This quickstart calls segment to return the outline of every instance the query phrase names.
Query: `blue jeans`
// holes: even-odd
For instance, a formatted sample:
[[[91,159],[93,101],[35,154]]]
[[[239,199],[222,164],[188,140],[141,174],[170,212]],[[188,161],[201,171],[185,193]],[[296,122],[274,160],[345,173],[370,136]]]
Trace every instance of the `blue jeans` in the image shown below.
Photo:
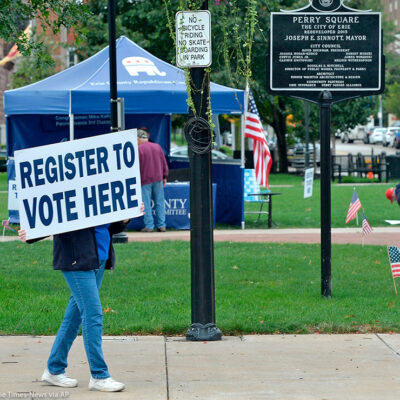
[[[144,223],[146,228],[150,229],[154,229],[154,225],[158,228],[165,227],[165,207],[164,192],[163,181],[159,181],[142,186],[142,196],[145,208]],[[154,201],[155,215],[155,222],[153,218],[152,208],[152,200]]]
[[[72,344],[77,336],[82,324],[82,332],[85,349],[92,377],[96,379],[104,379],[110,376],[102,351],[102,323],[103,319],[101,302],[99,296],[99,291],[104,273],[106,261],[103,261],[98,270],[80,271],[62,271],[64,276],[71,291],[71,295],[65,313],[64,318],[58,332],[48,360],[47,366],[50,373],[56,375],[64,373],[67,366],[67,357]]]

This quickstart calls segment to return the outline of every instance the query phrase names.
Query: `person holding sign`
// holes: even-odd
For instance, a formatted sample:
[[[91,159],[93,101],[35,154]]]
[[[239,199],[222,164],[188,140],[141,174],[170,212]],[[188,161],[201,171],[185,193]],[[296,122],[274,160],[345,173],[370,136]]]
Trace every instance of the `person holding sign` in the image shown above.
[[[141,199],[141,191],[136,129],[88,138],[25,149],[15,152],[16,174],[21,228],[18,232],[21,241],[32,243],[53,234],[53,269],[61,271],[71,291],[71,295],[63,320],[56,337],[42,379],[49,384],[62,387],[77,387],[78,381],[67,376],[65,372],[69,351],[82,326],[83,339],[91,374],[89,389],[109,392],[122,391],[126,385],[111,378],[102,351],[103,316],[99,293],[105,269],[114,269],[115,256],[111,238],[115,234],[123,231],[132,218],[141,215],[145,209]]]
[[[123,231],[130,220],[54,235],[53,246],[53,269],[61,270],[71,291],[71,295],[65,313],[64,318],[56,336],[45,370],[42,376],[42,381],[52,385],[63,387],[78,387],[78,381],[67,376],[65,372],[69,350],[78,334],[81,326],[85,349],[91,373],[89,389],[109,392],[120,391],[126,388],[124,384],[111,378],[102,351],[102,308],[99,293],[105,269],[113,269],[115,264],[115,256],[111,238],[113,234]],[[20,229],[18,233],[21,240],[26,242],[26,233],[24,229]],[[28,243],[32,243],[43,238],[27,240]],[[142,203],[142,213],[144,208]]]

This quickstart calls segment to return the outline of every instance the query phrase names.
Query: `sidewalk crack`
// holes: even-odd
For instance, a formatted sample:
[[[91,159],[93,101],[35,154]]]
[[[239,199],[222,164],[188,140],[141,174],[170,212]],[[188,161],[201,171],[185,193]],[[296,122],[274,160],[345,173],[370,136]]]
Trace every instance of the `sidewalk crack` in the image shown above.
[[[386,342],[379,334],[375,334],[378,338],[378,339],[382,341],[383,344],[384,342],[384,345],[390,349],[395,355],[400,357],[400,353]]]
[[[170,400],[169,389],[169,382],[168,367],[167,348],[167,338],[168,337],[164,336],[164,346],[165,364],[166,382],[166,388],[167,396],[167,400]]]

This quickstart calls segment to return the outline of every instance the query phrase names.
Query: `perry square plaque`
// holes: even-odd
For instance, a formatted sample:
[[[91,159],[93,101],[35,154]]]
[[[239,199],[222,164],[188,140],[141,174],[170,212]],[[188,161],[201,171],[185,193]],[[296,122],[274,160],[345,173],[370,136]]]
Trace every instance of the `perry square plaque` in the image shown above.
[[[382,92],[384,87],[383,77],[384,60],[382,52],[381,14],[377,12],[360,11],[351,9],[343,5],[341,0],[310,0],[310,5],[303,9],[287,12],[271,12],[270,40],[270,50],[268,64],[268,92],[290,96],[308,98],[309,95],[302,96],[303,93],[327,90],[334,96],[334,92],[340,92],[339,97],[353,97]]]

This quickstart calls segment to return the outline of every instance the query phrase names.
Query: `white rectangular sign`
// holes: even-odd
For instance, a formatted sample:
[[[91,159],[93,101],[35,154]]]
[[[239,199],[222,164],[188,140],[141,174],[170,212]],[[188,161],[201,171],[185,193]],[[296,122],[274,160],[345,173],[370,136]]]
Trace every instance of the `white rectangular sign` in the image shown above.
[[[136,217],[140,215],[140,205],[142,200],[137,137],[137,130],[124,131],[22,150],[15,152],[15,161],[20,219],[21,227],[26,230],[28,239],[62,233]]]
[[[18,210],[18,192],[16,182],[16,180],[9,180],[8,191],[8,210]]]
[[[211,44],[211,19],[210,12],[206,10],[202,11],[181,11],[176,14],[176,53],[177,65],[180,67],[206,67],[210,66],[212,61]]]
[[[314,168],[309,168],[305,170],[304,179],[304,198],[312,197],[313,188]]]

